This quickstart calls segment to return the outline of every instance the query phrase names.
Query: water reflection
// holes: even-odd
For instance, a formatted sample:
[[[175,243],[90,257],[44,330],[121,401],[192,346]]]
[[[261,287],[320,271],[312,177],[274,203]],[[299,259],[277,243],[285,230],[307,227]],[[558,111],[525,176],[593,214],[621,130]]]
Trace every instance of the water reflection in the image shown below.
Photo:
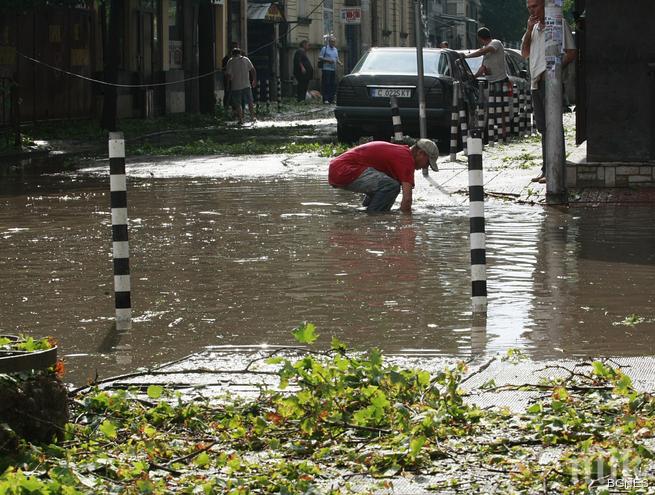
[[[333,334],[357,348],[379,346],[388,351],[420,356],[441,355],[468,357],[520,347],[536,357],[606,353],[620,355],[653,353],[655,329],[651,285],[655,275],[655,227],[653,208],[611,208],[559,211],[495,203],[487,207],[489,312],[485,321],[471,319],[467,207],[440,207],[426,194],[416,215],[367,215],[357,212],[356,197],[332,189],[312,175],[282,180],[273,176],[251,180],[209,177],[160,179],[145,177],[131,180],[128,188],[134,327],[128,334],[113,331],[113,296],[109,202],[107,180],[93,177],[20,177],[20,190],[6,187],[0,197],[0,332],[55,336],[68,360],[69,380],[80,383],[98,372],[101,377],[178,358],[210,345],[291,344],[290,330],[303,320],[315,322],[321,335],[318,345],[327,346]],[[633,313],[649,320],[634,326],[614,325]]]

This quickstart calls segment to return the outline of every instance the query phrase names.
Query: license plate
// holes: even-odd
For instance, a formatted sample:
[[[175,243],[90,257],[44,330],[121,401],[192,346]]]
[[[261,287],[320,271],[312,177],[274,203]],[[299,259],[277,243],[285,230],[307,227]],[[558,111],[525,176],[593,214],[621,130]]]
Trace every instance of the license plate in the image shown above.
[[[384,97],[388,98],[393,96],[401,98],[410,98],[412,90],[409,88],[371,88],[371,97]]]

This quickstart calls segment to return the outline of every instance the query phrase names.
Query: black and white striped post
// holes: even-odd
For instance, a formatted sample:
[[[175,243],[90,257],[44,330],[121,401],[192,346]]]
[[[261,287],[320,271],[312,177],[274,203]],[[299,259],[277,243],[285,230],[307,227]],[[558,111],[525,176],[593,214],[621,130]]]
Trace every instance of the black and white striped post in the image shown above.
[[[520,138],[519,127],[520,110],[519,101],[519,88],[517,84],[513,84],[512,99],[513,116],[512,121],[512,135],[516,138]]]
[[[452,162],[456,161],[456,157],[458,141],[458,132],[459,124],[458,120],[459,116],[458,104],[459,88],[459,82],[454,80],[452,88],[452,96],[451,119],[450,151],[450,161]]]
[[[482,79],[478,79],[478,85],[479,95],[477,105],[477,127],[481,129],[486,129],[485,122],[485,99],[487,84],[486,80]],[[483,144],[484,142],[484,131],[483,133]]]
[[[277,87],[276,85],[277,93],[277,111],[280,112],[281,110],[282,95],[282,91],[281,78],[279,77],[278,76],[276,81]]]
[[[397,98],[398,97],[392,96],[390,99],[391,112],[392,116],[393,133],[393,137],[392,139],[394,143],[402,143],[403,139],[402,125]]]
[[[502,83],[503,105],[503,141],[505,144],[509,143],[510,137],[511,126],[510,117],[510,85],[509,81],[505,81]]]
[[[493,83],[488,83],[487,118],[487,126],[488,146],[494,146],[495,142],[495,131],[494,133],[495,125],[495,88]]]
[[[109,137],[110,187],[112,227],[113,263],[115,303],[115,321],[117,330],[129,330],[132,324],[131,305],[131,291],[129,257],[127,204],[127,185],[125,169],[125,144],[122,132],[110,132]]]
[[[271,82],[268,78],[265,82],[265,91],[266,111],[270,113],[270,105],[271,101],[270,94],[270,90]]]
[[[495,88],[494,93],[495,91],[496,96],[495,100],[496,104],[496,123],[495,144],[502,140],[503,124],[504,117],[503,114],[503,98],[502,83],[498,82],[492,84]]]
[[[527,114],[525,89],[520,87],[519,92],[519,104],[520,108],[519,125],[519,137],[523,138],[526,134]]]
[[[463,146],[463,150],[465,157],[468,153],[467,148],[468,126],[468,121],[466,108],[465,104],[463,91],[464,89],[462,85],[458,83],[459,93],[458,97],[459,117],[460,128],[462,139]]]
[[[472,302],[473,313],[487,312],[486,257],[486,241],[484,207],[484,194],[482,160],[482,135],[481,130],[476,128],[471,130],[468,141],[469,201],[470,235],[471,270]]]
[[[526,108],[527,120],[526,129],[528,137],[536,133],[536,126],[534,121],[533,110],[533,106],[531,93],[531,89],[528,89],[526,97]]]
[[[258,79],[256,82],[254,99],[256,104],[256,111],[258,114],[260,109],[261,93],[261,80]]]

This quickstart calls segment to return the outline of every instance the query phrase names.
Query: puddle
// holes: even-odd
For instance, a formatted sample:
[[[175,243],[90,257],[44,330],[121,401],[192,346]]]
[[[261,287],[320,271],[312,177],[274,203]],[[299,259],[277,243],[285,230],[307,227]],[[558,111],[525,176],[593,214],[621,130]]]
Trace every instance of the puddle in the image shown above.
[[[21,194],[0,194],[0,328],[2,332],[55,336],[67,359],[68,381],[82,383],[97,372],[102,377],[173,360],[212,345],[292,344],[291,329],[302,321],[315,322],[321,335],[318,345],[328,345],[332,334],[358,348],[378,346],[388,351],[415,356],[478,356],[518,348],[535,358],[598,355],[644,355],[655,351],[655,316],[651,286],[655,276],[655,209],[647,207],[575,209],[564,212],[497,202],[487,204],[489,313],[485,322],[471,318],[467,205],[463,197],[447,197],[417,174],[417,212],[410,217],[398,214],[368,216],[358,211],[356,195],[328,187],[323,166],[315,158],[291,168],[270,157],[220,162],[204,158],[177,163],[132,164],[128,192],[130,223],[130,240],[134,326],[131,332],[113,332],[113,286],[108,186],[89,169],[78,176],[21,177]]]

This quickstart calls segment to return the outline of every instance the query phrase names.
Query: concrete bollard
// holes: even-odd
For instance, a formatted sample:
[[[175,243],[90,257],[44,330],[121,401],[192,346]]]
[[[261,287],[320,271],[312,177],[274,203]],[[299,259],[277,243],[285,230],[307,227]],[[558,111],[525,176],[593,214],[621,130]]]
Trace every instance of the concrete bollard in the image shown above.
[[[276,82],[277,86],[276,85],[277,93],[277,111],[280,112],[281,110],[282,94],[282,90],[281,79],[282,78],[278,77]]]
[[[532,102],[531,89],[528,88],[526,98],[526,106],[527,122],[526,127],[527,135],[530,136],[536,133],[536,127],[533,116],[533,106]]]
[[[528,119],[527,114],[528,116],[528,110],[526,106],[525,95],[525,89],[521,87],[519,95],[520,116],[519,117],[519,137],[525,137],[526,133],[525,129]]]
[[[486,257],[486,242],[484,208],[484,193],[482,159],[482,134],[481,129],[472,129],[468,140],[469,202],[470,236],[471,270],[472,302],[473,313],[487,312]]]
[[[464,91],[463,85],[459,84],[458,86],[459,90],[458,101],[460,130],[461,132],[463,147],[464,156],[468,155],[467,147],[468,127],[468,121],[466,108],[465,104],[463,91]]]
[[[519,99],[519,88],[517,84],[513,84],[512,99],[513,116],[512,121],[512,136],[516,138],[520,138],[519,125],[520,112]]]
[[[456,161],[456,157],[458,142],[458,131],[459,125],[458,121],[459,115],[458,107],[459,85],[459,81],[454,81],[452,89],[451,125],[450,146],[450,161],[452,162]]]
[[[496,109],[495,113],[496,117],[495,142],[496,144],[503,139],[502,135],[503,131],[504,116],[503,115],[503,100],[502,83],[493,83],[495,95]]]
[[[510,131],[511,127],[510,116],[510,83],[506,81],[502,83],[503,107],[503,142],[508,145],[510,138]]]
[[[400,143],[403,141],[403,137],[402,126],[397,97],[393,96],[390,99],[391,112],[392,116],[393,133],[392,142],[396,143]]]
[[[125,161],[125,144],[122,132],[110,132],[109,137],[110,187],[111,205],[114,284],[115,300],[115,321],[117,330],[130,330],[132,321],[131,310],[131,290],[129,260],[128,227]]]
[[[488,86],[487,121],[487,126],[488,146],[494,146],[496,140],[495,135],[495,97],[496,99],[494,84],[489,82]]]
[[[486,80],[478,80],[478,84],[479,96],[477,103],[477,127],[484,130],[486,126],[485,125],[485,96],[487,85]],[[483,134],[483,139],[484,137],[484,131]]]
[[[254,100],[256,104],[256,112],[259,113],[261,96],[261,81],[258,79],[256,82]]]

